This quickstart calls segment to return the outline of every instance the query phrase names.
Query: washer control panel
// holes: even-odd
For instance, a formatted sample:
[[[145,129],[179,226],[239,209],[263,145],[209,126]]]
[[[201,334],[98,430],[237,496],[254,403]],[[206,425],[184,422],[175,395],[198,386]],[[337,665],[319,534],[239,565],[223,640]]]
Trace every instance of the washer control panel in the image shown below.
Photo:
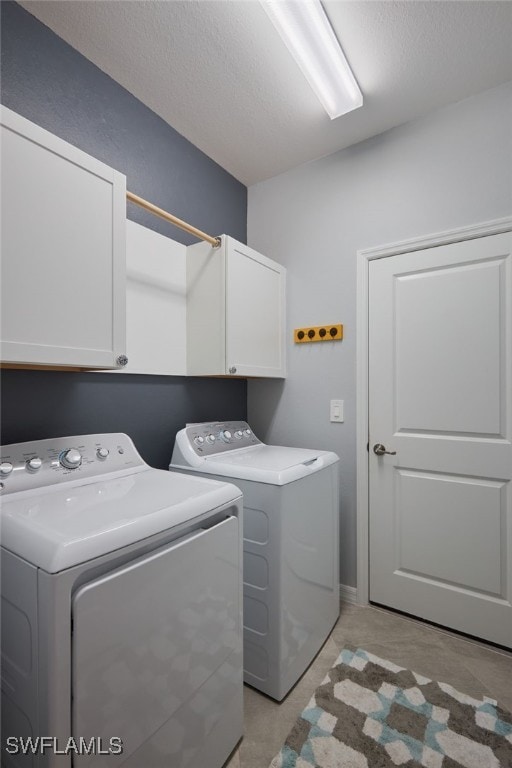
[[[139,455],[132,441],[127,435],[121,433],[66,437],[7,445],[0,448],[0,490],[2,494],[52,485],[74,479],[94,477],[125,468],[144,466],[144,462]]]
[[[189,442],[196,454],[203,457],[260,444],[262,443],[254,434],[247,422],[241,421],[231,421],[229,422],[207,422],[198,424],[188,425],[185,431]]]

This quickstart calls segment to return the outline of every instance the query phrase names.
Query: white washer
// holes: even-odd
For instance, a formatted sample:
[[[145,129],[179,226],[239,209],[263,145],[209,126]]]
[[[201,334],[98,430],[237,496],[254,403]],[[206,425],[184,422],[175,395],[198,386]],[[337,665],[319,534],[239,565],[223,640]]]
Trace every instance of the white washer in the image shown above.
[[[177,434],[170,469],[181,472],[188,470],[201,475],[235,483],[243,491],[244,505],[243,539],[244,603],[244,681],[280,701],[298,680],[324,643],[339,615],[339,511],[338,456],[331,452],[265,445],[255,437],[247,422],[232,422],[214,422],[187,426]]]
[[[48,440],[5,446],[1,449],[2,619],[2,766],[66,766],[179,768],[205,766],[220,768],[242,735],[241,526],[241,493],[232,485],[151,469],[139,456],[130,438],[123,434],[105,434]],[[48,748],[40,742],[35,755],[24,758],[12,737],[51,736],[58,740]],[[111,737],[122,738],[123,753],[109,754]],[[83,739],[93,753],[77,756],[72,744],[77,744]]]

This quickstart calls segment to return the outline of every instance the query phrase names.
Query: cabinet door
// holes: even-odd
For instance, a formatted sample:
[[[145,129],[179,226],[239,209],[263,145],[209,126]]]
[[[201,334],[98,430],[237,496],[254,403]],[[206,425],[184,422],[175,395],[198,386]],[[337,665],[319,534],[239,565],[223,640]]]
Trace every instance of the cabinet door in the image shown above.
[[[234,375],[266,377],[285,377],[285,268],[250,248],[230,238],[226,238],[227,242],[226,263],[226,372]]]
[[[124,176],[2,106],[1,117],[1,144],[2,162],[1,183],[2,215],[1,361],[13,363],[114,368],[118,356],[125,353],[125,258],[126,184]]]

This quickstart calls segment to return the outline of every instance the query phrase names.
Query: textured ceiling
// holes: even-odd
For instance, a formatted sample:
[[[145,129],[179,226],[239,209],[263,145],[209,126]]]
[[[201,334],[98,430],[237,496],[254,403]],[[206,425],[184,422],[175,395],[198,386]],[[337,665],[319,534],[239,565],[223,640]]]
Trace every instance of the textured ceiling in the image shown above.
[[[27,0],[19,3],[154,111],[185,137],[247,185],[346,147],[447,104],[512,79],[512,2],[507,1],[365,1],[324,0],[324,5],[365,97],[363,107],[331,122],[257,0],[149,0],[141,1]]]

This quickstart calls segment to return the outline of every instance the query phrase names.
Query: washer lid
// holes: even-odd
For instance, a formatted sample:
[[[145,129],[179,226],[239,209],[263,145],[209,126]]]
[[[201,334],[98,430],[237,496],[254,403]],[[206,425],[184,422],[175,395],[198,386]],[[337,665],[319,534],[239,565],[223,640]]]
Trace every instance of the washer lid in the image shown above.
[[[78,485],[55,486],[45,489],[36,495],[14,494],[2,500],[1,515],[1,534],[2,546],[49,573],[55,573],[114,551],[181,524],[233,501],[241,496],[239,489],[231,485],[197,477],[148,468],[141,471],[112,475],[95,482]]]
[[[274,485],[282,485],[297,480],[334,463],[339,460],[337,455],[331,452],[297,448],[263,445],[264,444],[238,451],[205,458],[204,463],[201,467],[200,471],[236,479],[251,480]]]

